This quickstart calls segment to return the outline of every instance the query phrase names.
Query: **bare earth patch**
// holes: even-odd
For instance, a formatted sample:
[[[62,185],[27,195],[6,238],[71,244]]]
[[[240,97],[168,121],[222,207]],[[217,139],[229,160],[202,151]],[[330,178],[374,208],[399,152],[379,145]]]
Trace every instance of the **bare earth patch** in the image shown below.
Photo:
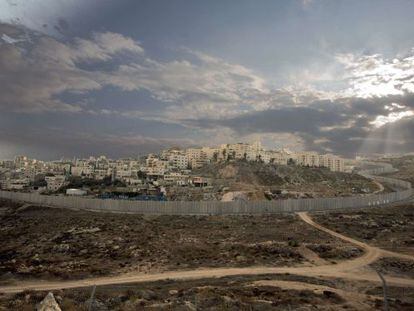
[[[338,261],[359,255],[358,248],[334,238],[307,225],[298,219],[296,215],[242,216],[225,217],[213,216],[173,216],[145,217],[138,215],[129,215],[97,213],[40,207],[27,207],[11,206],[6,213],[0,216],[0,276],[3,283],[8,280],[30,278],[57,279],[76,279],[92,276],[111,275],[133,271],[145,273],[173,270],[183,270],[204,267],[243,267],[259,265],[270,266],[316,265],[321,263],[315,257],[321,257],[328,261]],[[314,254],[312,259],[303,254],[305,248]],[[314,247],[320,243],[324,245],[323,249]]]

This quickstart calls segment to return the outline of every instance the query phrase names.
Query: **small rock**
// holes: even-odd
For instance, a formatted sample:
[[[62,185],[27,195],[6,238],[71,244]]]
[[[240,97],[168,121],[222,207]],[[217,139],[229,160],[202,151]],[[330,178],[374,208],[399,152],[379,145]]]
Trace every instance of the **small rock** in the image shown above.
[[[178,294],[178,290],[171,289],[173,290],[169,290],[169,295],[177,295]]]
[[[31,299],[31,295],[30,294],[26,294],[25,297],[25,302],[28,303],[29,303],[30,299]]]
[[[150,290],[140,290],[138,294],[139,294],[140,298],[142,298],[146,300],[153,300],[157,298],[157,297],[156,293]]]

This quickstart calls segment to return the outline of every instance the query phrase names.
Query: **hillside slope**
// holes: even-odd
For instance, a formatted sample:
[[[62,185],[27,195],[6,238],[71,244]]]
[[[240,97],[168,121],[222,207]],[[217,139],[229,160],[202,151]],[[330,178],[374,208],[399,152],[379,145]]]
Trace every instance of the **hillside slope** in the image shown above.
[[[245,193],[249,199],[270,199],[304,197],[326,197],[345,196],[375,192],[379,187],[370,180],[356,174],[333,172],[325,168],[318,168],[304,167],[292,165],[287,166],[283,165],[266,164],[257,162],[236,161],[234,162],[216,163],[208,165],[194,171],[195,175],[211,178],[213,187],[215,191],[240,191]]]

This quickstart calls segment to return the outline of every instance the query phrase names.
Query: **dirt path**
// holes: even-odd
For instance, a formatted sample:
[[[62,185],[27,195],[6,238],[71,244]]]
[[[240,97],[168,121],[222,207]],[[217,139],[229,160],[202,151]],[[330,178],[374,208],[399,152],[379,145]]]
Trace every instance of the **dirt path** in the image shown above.
[[[377,185],[379,189],[373,192],[373,194],[376,194],[384,191],[385,188],[384,187],[382,184],[374,179],[372,181]]]
[[[305,222],[319,230],[327,233],[338,238],[350,243],[358,246],[364,249],[365,254],[357,259],[345,262],[342,264],[353,264],[351,265],[359,264],[358,259],[360,259],[368,265],[380,257],[395,257],[403,259],[414,260],[414,256],[412,256],[405,254],[394,252],[371,246],[367,244],[329,229],[319,224],[314,222],[309,215],[305,212],[301,212],[297,215]]]
[[[364,255],[355,259],[342,262],[338,264],[329,264],[317,266],[305,267],[279,267],[275,268],[269,267],[230,268],[202,269],[183,271],[173,271],[151,274],[134,273],[116,276],[69,281],[51,281],[19,282],[14,285],[0,287],[0,293],[14,293],[26,290],[37,290],[41,291],[87,287],[95,285],[109,285],[131,283],[137,283],[157,281],[169,279],[182,280],[210,278],[243,275],[253,275],[276,274],[287,273],[297,275],[316,277],[339,278],[380,283],[379,279],[375,272],[366,267],[381,257],[395,257],[414,260],[413,256],[405,255],[380,249],[333,231],[314,222],[307,213],[298,213],[299,217],[305,222],[319,230],[323,231],[333,236],[358,246],[364,249]],[[414,279],[391,277],[386,277],[389,285],[408,287],[414,287]]]
[[[347,290],[339,289],[327,286],[307,283],[294,281],[268,280],[260,280],[252,283],[251,286],[269,286],[300,291],[303,290],[307,290],[311,291],[316,294],[322,294],[325,292],[331,292],[335,293],[347,301],[350,306],[355,310],[367,310],[371,309],[368,302],[372,302],[378,299],[382,300],[382,297],[371,295],[361,293]]]

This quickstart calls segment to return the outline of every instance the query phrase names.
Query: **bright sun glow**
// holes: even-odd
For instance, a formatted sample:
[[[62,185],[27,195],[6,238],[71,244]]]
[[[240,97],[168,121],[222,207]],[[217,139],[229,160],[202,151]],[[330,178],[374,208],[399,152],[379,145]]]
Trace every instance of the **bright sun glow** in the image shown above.
[[[410,110],[406,111],[396,112],[392,112],[385,116],[383,115],[377,116],[375,120],[369,123],[375,126],[377,128],[381,127],[389,123],[393,123],[406,117],[414,116],[414,111]]]

